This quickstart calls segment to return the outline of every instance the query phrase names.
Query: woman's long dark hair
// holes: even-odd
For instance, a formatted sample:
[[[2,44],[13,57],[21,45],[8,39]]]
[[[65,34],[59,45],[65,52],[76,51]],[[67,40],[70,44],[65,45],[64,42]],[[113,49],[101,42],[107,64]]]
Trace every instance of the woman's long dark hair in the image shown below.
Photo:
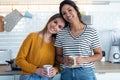
[[[69,0],[65,0],[61,2],[59,8],[59,12],[60,14],[63,18],[64,20],[64,18],[61,11],[63,6],[66,4],[67,4],[73,7],[77,12],[78,17],[80,22],[84,24],[86,24],[82,21],[81,16],[81,12],[80,14],[79,10],[77,6],[73,1]],[[65,21],[68,23],[66,20]]]

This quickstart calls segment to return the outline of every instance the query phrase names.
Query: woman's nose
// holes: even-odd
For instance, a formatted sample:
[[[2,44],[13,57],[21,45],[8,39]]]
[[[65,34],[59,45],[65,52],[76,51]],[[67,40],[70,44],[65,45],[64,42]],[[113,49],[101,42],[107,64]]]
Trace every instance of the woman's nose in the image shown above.
[[[59,25],[55,25],[54,29],[57,30],[58,26]]]
[[[66,16],[69,16],[70,14],[67,10],[66,12]]]

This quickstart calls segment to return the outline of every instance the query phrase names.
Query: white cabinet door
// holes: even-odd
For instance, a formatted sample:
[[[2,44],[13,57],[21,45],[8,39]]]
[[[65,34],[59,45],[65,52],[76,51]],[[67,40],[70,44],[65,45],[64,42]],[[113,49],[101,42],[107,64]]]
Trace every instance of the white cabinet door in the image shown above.
[[[20,79],[20,75],[14,75],[15,79],[15,80],[19,80]]]
[[[95,73],[97,80],[107,80],[105,79],[106,73],[97,73],[96,74]]]
[[[120,78],[120,73],[96,73],[97,80],[119,80]]]
[[[106,74],[107,80],[120,80],[120,73],[108,73]]]
[[[0,75],[0,80],[14,80],[14,76],[12,75]]]

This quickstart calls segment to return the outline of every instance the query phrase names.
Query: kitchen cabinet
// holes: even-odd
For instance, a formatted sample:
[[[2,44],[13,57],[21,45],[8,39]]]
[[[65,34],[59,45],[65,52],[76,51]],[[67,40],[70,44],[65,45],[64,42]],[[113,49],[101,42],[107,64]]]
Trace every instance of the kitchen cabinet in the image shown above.
[[[0,80],[19,80],[20,75],[0,75]]]
[[[0,80],[14,80],[14,75],[0,75]]]
[[[14,75],[14,80],[20,80],[20,75]]]
[[[98,80],[119,80],[120,78],[120,73],[97,73],[95,74],[97,79]]]
[[[120,64],[118,63],[103,62],[96,62],[95,74],[97,79],[98,80],[119,80],[120,78]],[[9,67],[7,66],[0,66],[0,80],[19,80],[20,75],[20,71],[7,71],[5,70]],[[60,74],[59,74],[55,76],[52,80],[60,80]]]

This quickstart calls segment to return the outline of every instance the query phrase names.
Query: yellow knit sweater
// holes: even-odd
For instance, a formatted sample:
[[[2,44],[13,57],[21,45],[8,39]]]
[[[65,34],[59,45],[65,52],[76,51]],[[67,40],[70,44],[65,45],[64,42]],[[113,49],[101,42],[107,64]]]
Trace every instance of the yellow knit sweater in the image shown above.
[[[38,33],[30,33],[24,41],[23,44],[22,44],[20,49],[16,58],[16,64],[21,67],[22,71],[21,70],[21,74],[31,74],[35,72],[36,70],[36,68],[41,67],[43,67],[43,65],[48,64],[54,65],[55,53],[54,41],[49,43],[47,43],[43,41],[43,44],[41,48],[40,45],[41,47],[41,42],[42,38],[40,37]]]

